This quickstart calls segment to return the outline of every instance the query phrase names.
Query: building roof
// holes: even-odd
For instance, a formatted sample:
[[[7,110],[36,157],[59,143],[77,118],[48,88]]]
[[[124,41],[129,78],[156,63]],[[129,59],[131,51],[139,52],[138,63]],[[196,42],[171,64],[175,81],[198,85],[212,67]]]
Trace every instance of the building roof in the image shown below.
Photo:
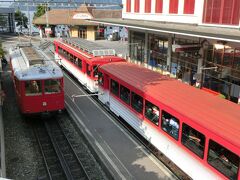
[[[175,79],[164,76],[156,72],[150,70],[131,63],[121,63],[112,63],[104,65],[99,67],[99,69],[116,78],[121,82],[125,82],[128,86],[133,87],[138,91],[142,92],[143,96],[149,99],[154,99],[156,104],[157,101],[162,104],[180,114],[192,120],[192,122],[201,126],[204,128],[209,130],[213,133],[240,148],[240,106],[231,102],[213,95],[191,86],[185,84]]]
[[[87,21],[87,19],[96,18],[121,18],[122,13],[121,10],[117,10],[95,9],[95,7],[85,6],[87,5],[83,5],[76,9],[53,9],[49,11],[48,12],[48,24],[51,25],[96,25],[96,23],[94,23]],[[43,15],[33,20],[33,24],[39,24],[37,25],[43,24],[47,24],[46,21],[46,14]]]
[[[93,22],[109,25],[108,24],[112,25],[128,27],[136,29],[146,30],[159,32],[170,33],[189,36],[193,36],[197,37],[213,39],[220,40],[236,42],[240,42],[240,33],[239,29],[232,28],[210,27],[211,26],[197,25],[185,24],[173,23],[154,21],[134,20],[130,19],[114,18],[107,18],[101,19],[95,18],[88,21]]]
[[[54,44],[64,49],[73,52],[70,54],[73,54],[83,60],[83,59],[88,61],[88,63],[103,64],[111,62],[121,62],[126,60],[120,57],[116,56],[112,53],[103,55],[105,54],[93,55],[95,54],[91,52],[94,51],[99,51],[100,53],[105,50],[107,51],[112,49],[106,49],[105,47],[98,45],[94,44],[94,43],[83,39],[73,38],[67,38],[64,40],[56,40],[55,39]],[[82,42],[83,46],[78,46],[79,41],[80,42]]]

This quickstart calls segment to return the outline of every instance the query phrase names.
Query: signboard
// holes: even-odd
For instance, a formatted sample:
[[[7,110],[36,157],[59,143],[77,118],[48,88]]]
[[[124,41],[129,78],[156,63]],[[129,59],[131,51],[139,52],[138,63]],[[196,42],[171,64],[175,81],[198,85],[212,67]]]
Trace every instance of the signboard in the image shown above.
[[[74,15],[72,19],[92,19],[92,16],[90,14],[86,13],[78,13]]]
[[[172,46],[172,51],[175,52],[186,52],[199,51],[201,47],[201,45],[199,44],[188,44],[184,45],[174,44]]]
[[[45,29],[45,33],[48,34],[52,34],[52,32],[51,28],[47,27]]]

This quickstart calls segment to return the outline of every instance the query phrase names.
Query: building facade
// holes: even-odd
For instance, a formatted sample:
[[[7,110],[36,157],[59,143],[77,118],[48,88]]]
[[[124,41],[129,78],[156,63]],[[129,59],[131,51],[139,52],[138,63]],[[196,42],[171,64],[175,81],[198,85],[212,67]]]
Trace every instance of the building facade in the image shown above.
[[[15,32],[15,19],[14,15],[15,13],[15,9],[13,8],[0,8],[0,32],[8,32],[12,33]]]
[[[104,39],[104,32],[105,30],[103,26],[97,25],[88,21],[89,20],[95,18],[118,18],[122,15],[120,10],[104,9],[96,9],[96,7],[90,6],[83,4],[79,8],[75,9],[53,9],[47,12],[47,16],[45,14],[40,17],[33,20],[33,24],[39,26],[40,30],[40,34],[45,33],[45,27],[49,26],[51,28],[51,32],[52,36],[77,37],[85,39],[90,40]]]
[[[100,20],[96,19],[93,21],[104,24],[110,24],[128,27],[129,53],[129,60],[160,72],[182,80],[184,82],[196,86],[213,93],[221,95],[232,101],[240,103],[240,23],[240,1],[238,0],[140,0],[123,0],[123,4],[122,19],[115,20],[111,19]]]

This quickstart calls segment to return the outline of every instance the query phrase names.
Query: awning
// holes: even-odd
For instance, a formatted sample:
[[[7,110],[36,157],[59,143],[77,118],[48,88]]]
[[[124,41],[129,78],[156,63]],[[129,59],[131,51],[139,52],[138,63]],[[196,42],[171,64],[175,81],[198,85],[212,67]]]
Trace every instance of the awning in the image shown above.
[[[240,42],[240,33],[239,29],[235,28],[227,28],[215,27],[203,25],[194,25],[184,24],[170,23],[153,21],[135,20],[130,19],[110,18],[107,18],[103,19],[93,19],[88,21],[92,22],[99,23],[107,25],[121,26],[136,29],[146,30],[151,31],[167,33],[179,35],[183,35],[187,36],[203,38],[235,42]]]

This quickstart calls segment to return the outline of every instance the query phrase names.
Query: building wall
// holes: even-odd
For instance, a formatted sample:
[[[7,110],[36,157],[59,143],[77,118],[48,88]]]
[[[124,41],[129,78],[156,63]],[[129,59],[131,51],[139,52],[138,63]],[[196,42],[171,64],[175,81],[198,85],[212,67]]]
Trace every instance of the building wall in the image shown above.
[[[72,27],[71,27],[70,31],[71,35],[71,37],[78,37],[78,27],[76,26]]]
[[[87,26],[87,40],[95,40],[96,36],[95,38],[95,26]]]
[[[240,18],[235,15],[239,13],[240,5],[239,0],[228,0],[229,4],[225,4],[227,0],[211,0],[215,3],[211,4],[209,0],[123,0],[123,6],[124,4],[122,15],[123,19],[129,19],[158,21],[169,22],[183,23],[203,25],[210,25],[227,27],[229,26],[239,28],[239,23],[237,24],[232,23],[233,19]],[[156,3],[158,2],[162,3],[161,10],[163,12],[157,12]],[[139,12],[136,12],[135,2],[139,1]],[[149,13],[146,9],[150,9],[147,7],[151,7]],[[231,18],[231,20],[227,21],[226,18]],[[220,1],[220,5],[216,6]],[[194,4],[190,8],[190,4]],[[228,11],[232,8],[232,12]],[[209,18],[209,14],[211,14],[211,18]],[[188,11],[188,8],[193,9]],[[227,9],[224,7],[228,5]],[[231,5],[229,5],[230,1],[231,1]],[[226,21],[222,21],[223,18]],[[214,19],[219,19],[217,21]],[[169,6],[172,4],[172,7]]]

